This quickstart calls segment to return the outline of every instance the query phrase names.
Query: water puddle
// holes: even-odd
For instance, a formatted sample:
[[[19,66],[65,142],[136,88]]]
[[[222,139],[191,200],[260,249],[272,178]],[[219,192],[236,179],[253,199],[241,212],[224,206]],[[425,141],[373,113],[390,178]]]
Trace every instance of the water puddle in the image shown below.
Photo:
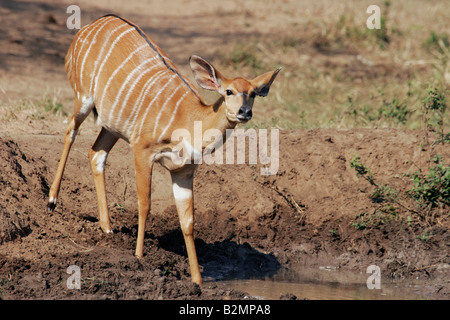
[[[425,296],[417,293],[420,289],[420,283],[404,282],[390,280],[382,278],[380,282],[380,289],[369,289],[366,282],[370,274],[347,272],[349,271],[337,271],[331,268],[324,267],[318,269],[304,268],[294,271],[282,270],[275,274],[269,277],[249,279],[250,280],[233,280],[221,281],[229,288],[246,292],[255,297],[268,300],[279,300],[281,295],[291,294],[295,295],[298,299],[325,300],[418,300],[429,299]]]

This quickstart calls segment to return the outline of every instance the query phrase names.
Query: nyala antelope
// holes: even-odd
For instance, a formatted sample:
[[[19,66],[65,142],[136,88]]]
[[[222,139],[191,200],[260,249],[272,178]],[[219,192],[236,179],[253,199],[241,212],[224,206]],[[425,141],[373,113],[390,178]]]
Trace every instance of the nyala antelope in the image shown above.
[[[106,233],[112,233],[107,205],[104,170],[108,154],[120,137],[129,143],[133,151],[138,199],[138,233],[135,254],[138,258],[143,257],[143,247],[146,221],[150,208],[152,166],[157,161],[171,173],[174,198],[187,250],[192,282],[201,284],[202,280],[193,239],[193,178],[197,165],[192,162],[174,163],[174,148],[181,140],[171,141],[171,134],[174,130],[182,128],[192,133],[195,121],[202,121],[202,131],[215,127],[223,132],[251,119],[255,96],[266,96],[280,69],[263,74],[251,80],[240,78],[226,78],[209,63],[200,57],[194,55],[190,57],[190,66],[197,82],[204,89],[217,91],[221,97],[212,105],[207,105],[195,87],[179,73],[170,59],[137,25],[119,16],[107,15],[82,28],[77,34],[69,49],[65,59],[65,69],[75,94],[74,111],[65,133],[63,150],[53,183],[49,192],[48,209],[54,211],[67,158],[80,126],[92,110],[102,129],[88,154],[98,201],[100,227]],[[204,151],[195,149],[187,138],[184,143],[193,156]]]

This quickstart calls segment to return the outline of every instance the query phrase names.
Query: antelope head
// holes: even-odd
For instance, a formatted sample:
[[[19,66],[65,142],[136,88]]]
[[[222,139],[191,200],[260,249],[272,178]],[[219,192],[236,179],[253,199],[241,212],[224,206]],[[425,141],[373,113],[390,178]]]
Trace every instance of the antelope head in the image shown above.
[[[235,78],[226,78],[211,64],[199,56],[192,55],[190,59],[190,65],[196,80],[201,87],[207,90],[216,91],[223,97],[226,108],[227,119],[233,123],[245,123],[251,119],[253,114],[252,111],[253,104],[256,96],[260,96],[265,97],[269,93],[270,87],[282,67],[272,72],[268,72],[258,76],[252,80],[248,80],[241,77]]]

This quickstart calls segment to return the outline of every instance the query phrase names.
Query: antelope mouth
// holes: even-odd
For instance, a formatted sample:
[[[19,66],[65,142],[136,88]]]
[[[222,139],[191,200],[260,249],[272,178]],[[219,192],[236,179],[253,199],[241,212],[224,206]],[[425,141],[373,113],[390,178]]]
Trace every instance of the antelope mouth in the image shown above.
[[[251,117],[246,117],[241,115],[237,115],[236,118],[238,123],[245,123],[249,121],[250,119],[251,121]]]
[[[231,122],[242,123],[246,123],[251,119],[244,117],[246,116],[239,115],[233,114],[235,113],[227,112],[227,119]]]

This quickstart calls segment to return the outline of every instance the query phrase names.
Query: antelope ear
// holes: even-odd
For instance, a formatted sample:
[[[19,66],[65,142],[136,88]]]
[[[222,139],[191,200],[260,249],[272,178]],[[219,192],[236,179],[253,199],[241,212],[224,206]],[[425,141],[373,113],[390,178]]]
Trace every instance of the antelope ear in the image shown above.
[[[256,77],[251,81],[255,89],[254,91],[256,95],[258,95],[264,97],[269,93],[270,87],[279,72],[282,68],[281,67],[276,70],[272,72],[268,72]]]
[[[207,90],[215,91],[219,91],[220,86],[222,77],[220,73],[208,62],[199,56],[194,55],[190,57],[190,65],[194,75],[195,79],[199,85],[203,88]]]

